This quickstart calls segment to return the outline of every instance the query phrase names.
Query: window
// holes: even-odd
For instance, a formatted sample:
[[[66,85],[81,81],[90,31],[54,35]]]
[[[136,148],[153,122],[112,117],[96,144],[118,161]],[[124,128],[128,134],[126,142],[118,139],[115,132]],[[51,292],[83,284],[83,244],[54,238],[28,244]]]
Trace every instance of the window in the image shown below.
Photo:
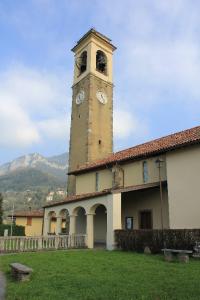
[[[105,74],[107,73],[107,59],[105,53],[100,50],[99,49],[96,53],[96,69],[101,72]]]
[[[32,217],[27,217],[27,225],[30,226],[32,225]]]
[[[99,174],[100,173],[96,172],[95,177],[95,191],[99,191]]]
[[[143,181],[144,183],[148,182],[148,166],[147,161],[144,161],[143,164]]]
[[[133,228],[133,217],[125,217],[125,229],[130,230],[134,229]]]
[[[143,210],[145,211],[141,211],[140,214],[140,229],[152,229],[152,211],[150,210]]]

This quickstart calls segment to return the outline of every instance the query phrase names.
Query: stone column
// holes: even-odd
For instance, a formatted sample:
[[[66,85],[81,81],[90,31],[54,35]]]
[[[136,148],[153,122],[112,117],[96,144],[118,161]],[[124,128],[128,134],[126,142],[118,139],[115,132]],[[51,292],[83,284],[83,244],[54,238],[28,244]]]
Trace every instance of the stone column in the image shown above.
[[[86,228],[87,240],[87,245],[89,249],[94,248],[94,216],[95,214],[94,213],[90,213],[86,215],[87,217],[87,224]]]
[[[48,217],[44,217],[43,222],[44,222],[43,227],[43,235],[46,236],[48,234],[50,225],[49,222],[50,222],[50,218]]]
[[[69,230],[69,234],[72,235],[76,233],[76,219],[77,215],[74,214],[69,216],[70,218]]]
[[[115,249],[115,241],[114,230],[119,229],[121,229],[122,225],[121,224],[121,193],[115,193],[117,194],[112,194],[107,197],[109,197],[107,207],[107,245],[106,245],[108,250],[112,250]]]
[[[70,217],[69,232],[69,240],[68,247],[72,247],[73,248],[75,244],[75,240],[74,236],[76,232],[76,219],[77,215],[74,214],[69,216]]]
[[[56,218],[56,229],[55,232],[57,236],[60,232],[61,233],[62,218],[63,217],[59,216]]]

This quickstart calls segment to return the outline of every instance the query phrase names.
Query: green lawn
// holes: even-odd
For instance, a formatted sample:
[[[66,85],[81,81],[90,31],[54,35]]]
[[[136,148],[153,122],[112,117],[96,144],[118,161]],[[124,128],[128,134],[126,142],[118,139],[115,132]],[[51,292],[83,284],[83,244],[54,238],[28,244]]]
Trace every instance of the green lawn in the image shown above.
[[[189,264],[182,264],[178,262],[170,263],[164,262],[162,256],[138,254],[114,251],[113,252],[103,251],[76,250],[74,251],[64,251],[33,253],[28,253],[0,256],[0,269],[7,274],[7,299],[18,300],[40,300],[52,299],[57,300],[64,299],[71,300],[93,300],[100,299],[104,300],[121,299],[125,300],[138,299],[151,299],[158,300],[165,299],[196,300],[200,299],[200,261],[190,260]],[[33,268],[34,272],[30,282],[16,283],[10,278],[9,262],[19,262],[27,265]]]

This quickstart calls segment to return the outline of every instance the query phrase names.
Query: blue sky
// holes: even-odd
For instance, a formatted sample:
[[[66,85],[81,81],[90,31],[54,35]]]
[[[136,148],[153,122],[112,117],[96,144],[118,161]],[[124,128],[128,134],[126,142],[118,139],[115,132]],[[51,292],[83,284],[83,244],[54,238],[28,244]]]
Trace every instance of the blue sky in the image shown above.
[[[71,89],[73,74],[73,55],[70,50],[79,38],[92,27],[110,37],[117,48],[114,57],[114,141],[115,151],[155,138],[198,125],[200,113],[200,1],[172,0],[125,0],[121,1],[113,0],[16,0],[0,0],[0,156],[0,164],[11,160],[20,155],[35,152],[48,156],[68,151],[71,101]]]

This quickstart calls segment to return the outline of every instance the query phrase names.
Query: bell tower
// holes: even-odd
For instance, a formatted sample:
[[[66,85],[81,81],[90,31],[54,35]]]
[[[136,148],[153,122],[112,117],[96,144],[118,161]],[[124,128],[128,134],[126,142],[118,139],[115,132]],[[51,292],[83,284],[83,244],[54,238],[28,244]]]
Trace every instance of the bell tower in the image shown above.
[[[93,29],[91,29],[79,40],[72,50],[74,53],[75,62],[74,63],[74,76],[72,90],[72,101],[71,124],[70,136],[69,157],[69,172],[73,171],[83,164],[97,160],[105,157],[112,153],[113,149],[113,96],[112,59],[113,51],[117,48],[111,44],[110,39]],[[76,193],[75,188],[75,179],[73,175],[68,175],[68,195],[72,195]]]

